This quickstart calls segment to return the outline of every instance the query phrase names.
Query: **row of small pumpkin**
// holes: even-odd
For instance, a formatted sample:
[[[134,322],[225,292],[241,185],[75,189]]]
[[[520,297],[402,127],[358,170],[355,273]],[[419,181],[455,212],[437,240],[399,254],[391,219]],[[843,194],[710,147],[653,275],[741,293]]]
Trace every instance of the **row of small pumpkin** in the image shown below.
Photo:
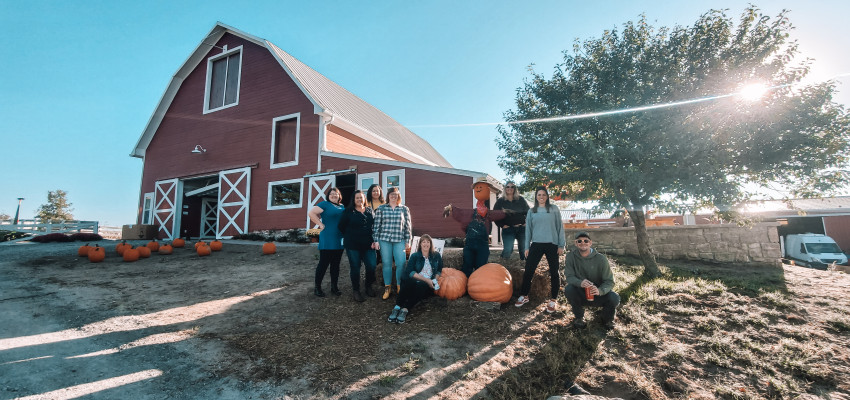
[[[489,263],[475,270],[468,278],[462,271],[451,268],[444,268],[438,280],[440,289],[435,292],[439,296],[451,300],[457,299],[468,293],[475,301],[505,303],[510,301],[513,291],[512,277],[508,270],[502,265],[495,263]]]
[[[181,248],[185,246],[185,240],[179,238],[174,240],[171,244],[167,243],[161,244],[154,240],[143,246],[136,247],[124,241],[116,245],[115,250],[118,255],[122,257],[125,262],[131,262],[150,257],[155,252],[164,255],[168,255],[172,254],[174,248]],[[95,263],[103,261],[106,255],[105,248],[101,247],[97,244],[93,247],[87,244],[78,248],[78,255],[82,257],[88,257],[89,261]],[[221,241],[215,240],[209,243],[202,241],[195,243],[195,249],[199,256],[205,256],[210,255],[212,251],[220,251],[223,246]]]

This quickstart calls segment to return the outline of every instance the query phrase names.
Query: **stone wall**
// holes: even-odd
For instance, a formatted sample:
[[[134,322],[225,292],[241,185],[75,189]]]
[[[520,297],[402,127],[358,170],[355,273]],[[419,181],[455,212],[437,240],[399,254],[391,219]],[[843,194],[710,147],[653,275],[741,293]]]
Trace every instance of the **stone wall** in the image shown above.
[[[777,228],[779,223],[759,223],[752,227],[741,227],[732,224],[714,225],[684,225],[656,227],[648,227],[647,231],[656,257],[660,259],[675,259],[698,260],[712,262],[757,264],[774,266],[778,265],[781,253]],[[604,228],[585,229],[592,238],[594,247],[599,251],[606,254],[639,256],[633,227],[623,228]],[[566,229],[568,246],[580,229]]]

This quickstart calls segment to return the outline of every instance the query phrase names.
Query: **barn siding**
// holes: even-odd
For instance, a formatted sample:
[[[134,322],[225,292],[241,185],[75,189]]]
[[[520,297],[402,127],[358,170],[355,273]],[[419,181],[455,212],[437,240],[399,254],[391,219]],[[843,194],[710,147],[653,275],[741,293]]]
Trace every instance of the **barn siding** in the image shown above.
[[[155,181],[172,177],[185,177],[201,174],[215,174],[219,171],[243,166],[256,165],[251,171],[251,187],[249,229],[267,224],[267,218],[275,218],[277,223],[284,225],[303,223],[307,205],[296,219],[295,214],[277,212],[270,215],[266,208],[268,182],[302,177],[307,171],[316,171],[319,121],[312,104],[267,49],[227,33],[215,44],[220,47],[226,45],[230,49],[243,45],[239,105],[203,115],[207,63],[205,57],[183,82],[150,144],[147,149],[143,167],[142,193],[153,191]],[[270,169],[270,158],[273,118],[299,112],[301,117],[299,152],[299,165],[275,169]],[[196,144],[202,145],[208,152],[199,155],[190,153]],[[213,47],[206,57],[220,53],[221,49]]]
[[[846,252],[850,250],[850,215],[839,215],[837,216],[824,216],[823,221],[826,235],[834,239],[841,249]]]
[[[329,151],[359,156],[406,162],[411,162],[410,160],[402,157],[378,146],[343,129],[336,126],[329,125],[326,139],[326,146]]]

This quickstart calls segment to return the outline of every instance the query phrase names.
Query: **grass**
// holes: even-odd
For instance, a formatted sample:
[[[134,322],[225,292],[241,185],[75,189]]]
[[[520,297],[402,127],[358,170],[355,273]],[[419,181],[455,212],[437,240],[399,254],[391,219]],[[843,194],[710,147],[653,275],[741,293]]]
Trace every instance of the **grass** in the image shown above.
[[[833,312],[820,323],[814,321],[787,288],[783,268],[747,268],[735,266],[700,265],[679,262],[662,265],[662,277],[647,280],[635,259],[617,259],[614,270],[617,290],[623,299],[619,310],[617,328],[607,333],[596,324],[585,331],[572,331],[558,326],[550,330],[551,339],[531,360],[503,376],[488,387],[489,396],[496,399],[542,398],[564,392],[563,382],[575,379],[595,394],[622,397],[624,389],[632,392],[634,398],[723,398],[727,399],[794,398],[806,393],[821,395],[836,390],[843,380],[838,377],[848,370],[847,363],[835,363],[836,358],[847,360],[847,351],[837,348],[847,343],[850,326],[846,305],[842,306],[843,313]]]

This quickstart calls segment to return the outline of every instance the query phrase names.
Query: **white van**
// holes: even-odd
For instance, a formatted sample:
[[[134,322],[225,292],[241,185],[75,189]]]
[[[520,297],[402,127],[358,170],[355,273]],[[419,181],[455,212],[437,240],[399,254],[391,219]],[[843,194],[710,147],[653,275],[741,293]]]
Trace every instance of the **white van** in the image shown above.
[[[808,233],[804,234],[790,234],[785,237],[784,250],[784,254],[787,259],[793,260],[800,265],[820,269],[825,269],[829,264],[848,265],[848,259],[833,239],[823,234],[817,234]]]

